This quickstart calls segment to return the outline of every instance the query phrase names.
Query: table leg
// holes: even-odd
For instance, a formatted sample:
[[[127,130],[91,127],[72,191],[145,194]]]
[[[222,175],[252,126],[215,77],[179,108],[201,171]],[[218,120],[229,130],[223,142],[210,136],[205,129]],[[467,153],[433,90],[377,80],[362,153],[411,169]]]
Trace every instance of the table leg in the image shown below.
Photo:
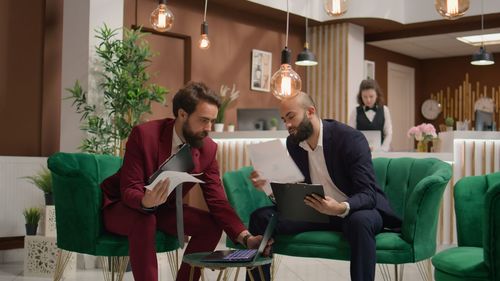
[[[263,266],[258,266],[258,269],[260,277],[261,280],[265,280],[264,273],[262,267]]]
[[[194,269],[195,267],[191,265],[190,267],[189,280],[192,281],[193,281],[194,273]]]
[[[217,277],[217,281],[220,281],[222,277],[224,272],[225,272],[225,269],[220,269],[219,273]]]
[[[239,266],[236,270],[234,281],[237,281],[240,270],[240,268]]]
[[[252,270],[255,268],[247,268],[247,272],[249,277],[251,281],[255,281],[255,280],[252,274]]]

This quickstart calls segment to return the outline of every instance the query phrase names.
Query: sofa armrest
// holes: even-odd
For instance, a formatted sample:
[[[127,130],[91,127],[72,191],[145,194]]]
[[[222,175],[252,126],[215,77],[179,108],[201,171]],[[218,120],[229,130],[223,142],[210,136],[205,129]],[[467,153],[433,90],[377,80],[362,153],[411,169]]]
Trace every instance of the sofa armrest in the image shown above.
[[[484,259],[486,264],[490,269],[492,280],[500,280],[500,208],[500,182],[497,182],[494,186],[490,187],[487,192],[485,198],[485,210],[483,228],[484,226],[483,237]],[[500,173],[497,173],[500,177]]]
[[[439,161],[430,168],[433,173],[419,181],[413,190],[406,199],[405,209],[403,218],[402,231],[402,238],[406,241],[413,245],[415,261],[422,260],[428,258],[434,254],[436,249],[436,244],[437,224],[440,205],[443,193],[451,177],[451,166],[441,161]]]

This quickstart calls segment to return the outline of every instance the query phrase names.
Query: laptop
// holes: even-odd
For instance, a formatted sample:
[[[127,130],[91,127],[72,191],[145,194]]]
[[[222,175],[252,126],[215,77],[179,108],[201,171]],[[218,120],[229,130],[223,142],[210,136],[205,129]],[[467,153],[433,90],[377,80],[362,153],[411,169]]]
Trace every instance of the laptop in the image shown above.
[[[323,186],[318,184],[294,183],[284,183],[270,182],[271,186],[276,203],[278,212],[281,218],[286,220],[323,223],[329,223],[329,219],[328,215],[322,214],[304,203],[304,198],[308,195],[315,194],[324,197],[324,193]]]
[[[185,143],[177,152],[178,153],[173,154],[163,162],[157,170],[150,176],[148,180],[148,184],[153,183],[156,178],[164,171],[168,171],[189,172],[194,168],[194,164],[192,158],[191,150],[189,145]]]
[[[215,251],[203,258],[202,261],[207,262],[222,262],[233,263],[252,262],[256,261],[258,257],[262,255],[267,244],[273,233],[277,223],[277,216],[273,215],[270,220],[263,235],[263,238],[258,248],[258,249],[227,250],[221,250]]]
[[[380,151],[381,149],[381,132],[378,130],[364,130],[360,131],[365,137],[368,143],[371,150],[372,151]]]

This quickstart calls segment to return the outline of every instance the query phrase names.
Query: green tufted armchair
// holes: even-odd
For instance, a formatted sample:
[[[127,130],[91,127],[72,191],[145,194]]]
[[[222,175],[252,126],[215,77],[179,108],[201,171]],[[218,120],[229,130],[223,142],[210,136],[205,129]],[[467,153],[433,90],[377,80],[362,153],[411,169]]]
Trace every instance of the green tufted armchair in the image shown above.
[[[458,247],[448,249],[437,254],[431,259],[435,269],[435,281],[477,281],[481,280],[500,281],[500,172],[497,173],[479,176],[464,177],[456,183],[454,190],[455,209],[458,243]]]
[[[102,201],[102,195],[100,185],[102,181],[114,173],[121,167],[122,161],[119,157],[104,155],[77,153],[56,153],[48,158],[48,166],[52,173],[53,181],[53,190],[56,214],[57,246],[62,250],[57,262],[54,280],[60,280],[67,262],[73,252],[99,256],[103,266],[104,274],[112,274],[105,280],[122,280],[124,271],[128,263],[128,242],[127,237],[108,233],[104,228],[101,215]],[[157,252],[168,252],[172,272],[175,276],[177,270],[177,251],[179,247],[177,238],[158,231],[156,237]],[[111,264],[107,264],[108,259],[102,257],[108,257]],[[111,272],[106,271],[110,268]]]
[[[438,215],[442,195],[447,184],[451,177],[451,166],[443,161],[431,158],[427,159],[399,158],[392,159],[386,158],[375,158],[373,162],[378,183],[387,195],[393,209],[403,220],[401,233],[386,232],[376,235],[377,253],[377,264],[395,264],[414,263],[428,259],[434,255],[436,248],[436,238]],[[273,246],[273,251],[278,254],[302,257],[314,257],[343,260],[350,260],[350,254],[348,242],[343,238],[341,233],[329,231],[313,231],[290,235],[278,235]],[[255,189],[249,179],[253,167],[245,167],[239,170],[225,173],[223,177],[224,185],[228,199],[244,223],[248,224],[250,214],[258,208],[272,204],[265,194]],[[227,247],[236,247],[228,240]],[[383,269],[387,273],[387,268]]]

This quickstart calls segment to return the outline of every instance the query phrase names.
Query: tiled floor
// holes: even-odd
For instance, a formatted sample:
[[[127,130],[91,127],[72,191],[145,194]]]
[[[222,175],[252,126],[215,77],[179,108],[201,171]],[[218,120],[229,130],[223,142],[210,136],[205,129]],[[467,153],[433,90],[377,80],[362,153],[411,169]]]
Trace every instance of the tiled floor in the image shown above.
[[[276,277],[276,281],[287,281],[291,280],[304,281],[334,280],[337,281],[349,280],[349,264],[348,262],[311,258],[301,258],[281,256],[281,262]],[[29,277],[23,275],[23,262],[12,262],[0,264],[0,281],[47,281],[52,280],[49,278]],[[63,280],[70,281],[104,280],[100,269],[92,269],[82,270],[78,269],[75,276],[66,278]],[[409,264],[404,267],[404,281],[421,281],[417,266],[413,264]],[[166,281],[172,280],[172,276],[165,259],[160,259],[160,281]],[[217,272],[206,270],[205,272],[206,280],[216,280]],[[131,272],[126,272],[124,281],[130,281],[134,280]],[[382,281],[383,279],[379,268],[377,267],[376,281]],[[244,280],[244,275],[240,273],[238,280]],[[222,244],[217,248],[223,248]],[[229,279],[233,280],[234,276]]]

